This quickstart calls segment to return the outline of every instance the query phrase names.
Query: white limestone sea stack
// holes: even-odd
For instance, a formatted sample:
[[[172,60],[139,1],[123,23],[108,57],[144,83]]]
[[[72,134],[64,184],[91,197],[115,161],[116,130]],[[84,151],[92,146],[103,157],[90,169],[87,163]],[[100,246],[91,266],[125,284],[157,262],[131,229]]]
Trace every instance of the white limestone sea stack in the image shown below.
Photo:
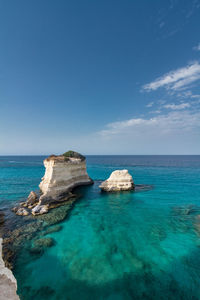
[[[104,191],[110,192],[125,191],[133,190],[134,188],[134,184],[132,176],[128,173],[128,170],[124,169],[126,170],[117,170],[113,171],[108,179],[103,182],[102,183],[99,187]]]
[[[41,181],[39,185],[41,192],[40,198],[35,192],[31,192],[26,202],[22,203],[19,208],[14,208],[15,213],[18,214],[27,215],[27,211],[32,213],[33,215],[37,215],[47,213],[49,209],[55,207],[60,203],[68,200],[74,196],[71,192],[75,187],[84,185],[88,185],[93,183],[92,179],[88,175],[86,169],[86,161],[85,157],[78,153],[73,151],[69,151],[61,155],[52,155],[44,160],[45,172],[44,176]],[[22,207],[26,210],[22,212]]]
[[[91,184],[93,182],[87,173],[86,168],[86,164],[85,157],[78,153],[73,151],[69,151],[63,155],[57,156],[53,155],[44,160],[45,174],[41,181],[39,186],[43,196],[40,197],[40,202],[44,204],[48,203],[50,199],[55,199],[58,201],[68,192],[69,192],[74,188],[78,186]]]

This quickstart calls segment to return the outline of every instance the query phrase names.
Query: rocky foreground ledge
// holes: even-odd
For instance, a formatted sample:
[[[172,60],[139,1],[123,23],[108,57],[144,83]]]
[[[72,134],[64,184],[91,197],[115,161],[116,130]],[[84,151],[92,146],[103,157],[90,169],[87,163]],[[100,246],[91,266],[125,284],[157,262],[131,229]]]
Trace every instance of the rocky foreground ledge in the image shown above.
[[[93,183],[92,179],[88,175],[86,169],[86,160],[84,156],[76,152],[72,151],[69,151],[61,155],[52,155],[44,160],[45,174],[40,183],[39,186],[41,193],[40,197],[34,192],[32,191],[29,196],[26,202],[22,202],[19,207],[16,207],[12,210],[18,215],[29,215],[30,213],[33,215],[38,215],[46,213],[52,208],[58,206],[62,202],[67,201],[75,196],[72,193],[73,188],[84,185],[88,185]]]
[[[6,300],[4,299],[11,300],[19,300],[19,298],[16,293],[17,287],[17,283],[15,278],[13,275],[11,270],[10,270],[6,267],[2,258],[2,238],[0,238],[0,300]]]

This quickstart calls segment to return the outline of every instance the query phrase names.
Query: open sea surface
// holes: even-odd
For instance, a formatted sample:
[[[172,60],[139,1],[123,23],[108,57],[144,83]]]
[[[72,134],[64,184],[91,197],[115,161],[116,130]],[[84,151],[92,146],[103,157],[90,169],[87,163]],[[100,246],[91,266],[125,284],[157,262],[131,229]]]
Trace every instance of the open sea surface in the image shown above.
[[[94,180],[94,185],[76,189],[79,198],[73,205],[66,217],[57,225],[61,225],[60,230],[56,232],[50,232],[55,225],[48,225],[49,233],[44,236],[54,239],[54,244],[38,255],[30,251],[30,244],[34,242],[26,239],[21,245],[16,257],[13,271],[18,283],[18,293],[23,300],[83,300],[88,299],[95,300],[149,299],[196,300],[200,298],[200,156],[87,156],[87,168],[89,176]],[[24,217],[16,217],[10,210],[17,202],[24,201],[31,190],[38,190],[39,183],[44,174],[43,160],[44,156],[0,156],[0,209],[6,211],[6,220],[17,218],[21,223]],[[98,187],[102,180],[107,179],[111,172],[117,169],[128,169],[138,187],[136,191],[117,193],[102,193]],[[38,231],[34,239],[44,237],[42,232]],[[64,210],[64,206],[58,209]]]

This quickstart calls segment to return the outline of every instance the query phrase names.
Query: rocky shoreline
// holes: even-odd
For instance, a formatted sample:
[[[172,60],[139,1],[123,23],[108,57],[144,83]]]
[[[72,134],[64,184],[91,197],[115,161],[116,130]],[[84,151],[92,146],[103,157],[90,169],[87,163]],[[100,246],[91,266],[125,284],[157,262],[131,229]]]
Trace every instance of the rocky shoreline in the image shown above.
[[[54,240],[45,236],[52,232],[56,232],[62,229],[62,227],[59,223],[66,219],[75,202],[77,198],[60,204],[60,205],[53,209],[47,214],[40,215],[36,217],[32,215],[24,216],[20,217],[11,212],[8,216],[8,209],[4,215],[0,214],[0,300],[20,300],[19,296],[16,294],[17,286],[16,280],[12,272],[16,265],[16,257],[23,256],[23,263],[27,263],[24,259],[23,253],[27,253],[36,258],[41,257],[46,249],[54,245]]]
[[[17,290],[17,283],[15,278],[11,270],[6,267],[2,257],[2,244],[3,240],[4,239],[0,238],[0,300],[6,300],[4,299],[11,300],[19,300],[19,298],[16,292]]]
[[[60,203],[56,208],[52,209],[46,214],[41,214],[36,217],[30,214],[30,215],[20,217],[13,213],[10,217],[6,219],[4,223],[1,227],[1,235],[3,239],[2,248],[2,256],[5,263],[5,266],[12,270],[15,266],[15,262],[16,258],[20,253],[22,248],[28,252],[33,253],[35,249],[32,249],[32,242],[38,239],[38,236],[44,237],[48,232],[57,231],[61,226],[58,224],[68,217],[70,211],[78,198],[78,196],[68,201]]]

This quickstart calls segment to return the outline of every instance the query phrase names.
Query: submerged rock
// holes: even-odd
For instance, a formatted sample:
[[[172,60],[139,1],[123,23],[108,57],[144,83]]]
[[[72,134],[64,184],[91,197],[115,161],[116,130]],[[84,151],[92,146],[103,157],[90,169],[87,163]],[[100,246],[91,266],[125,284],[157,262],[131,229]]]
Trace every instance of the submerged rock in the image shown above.
[[[41,238],[34,241],[34,244],[32,248],[31,246],[30,252],[33,253],[38,254],[42,254],[46,248],[51,247],[55,244],[55,243],[54,239],[50,238],[48,238],[44,237],[46,238]]]
[[[20,222],[18,218],[17,225],[15,222],[15,227],[7,227],[8,224],[5,225],[5,229],[3,233],[3,257],[5,264],[9,269],[13,269],[15,265],[16,259],[17,256],[20,255],[22,249],[26,251],[26,249],[29,250],[32,243],[32,241],[40,232],[44,230],[43,222],[38,219],[34,218],[31,215],[25,218],[25,224],[23,220]],[[26,256],[24,259],[24,263],[27,258]]]
[[[128,170],[116,170],[111,173],[110,177],[99,186],[103,191],[113,192],[116,191],[124,191],[133,190],[134,188],[134,184],[132,176],[128,173]]]
[[[173,207],[173,214],[175,215],[186,216],[193,215],[197,214],[200,210],[199,207],[196,206],[192,204],[184,206],[181,206]]]
[[[34,245],[34,246],[38,247],[42,247],[45,248],[53,246],[55,243],[54,239],[50,238],[45,237],[47,238],[42,238],[35,240]]]
[[[4,245],[4,240],[3,243],[2,255],[5,265],[8,269],[12,270],[14,265],[14,261],[16,257],[16,253],[15,252],[12,248],[11,244],[8,244]]]
[[[45,235],[56,232],[60,231],[62,228],[62,226],[60,225],[55,225],[55,226],[47,228],[42,234]]]
[[[167,236],[167,235],[164,229],[160,228],[156,226],[152,226],[152,228],[150,228],[149,235],[150,233],[151,240],[157,242],[157,240],[161,241],[165,239]]]
[[[198,236],[200,236],[200,215],[199,214],[195,216],[194,224],[194,228]]]
[[[42,221],[45,222],[46,225],[53,225],[58,223],[64,220],[67,216],[72,207],[72,205],[75,201],[75,199],[72,199],[68,201],[64,204],[65,205],[59,206],[51,210],[46,214],[40,215],[36,218],[38,218]]]

